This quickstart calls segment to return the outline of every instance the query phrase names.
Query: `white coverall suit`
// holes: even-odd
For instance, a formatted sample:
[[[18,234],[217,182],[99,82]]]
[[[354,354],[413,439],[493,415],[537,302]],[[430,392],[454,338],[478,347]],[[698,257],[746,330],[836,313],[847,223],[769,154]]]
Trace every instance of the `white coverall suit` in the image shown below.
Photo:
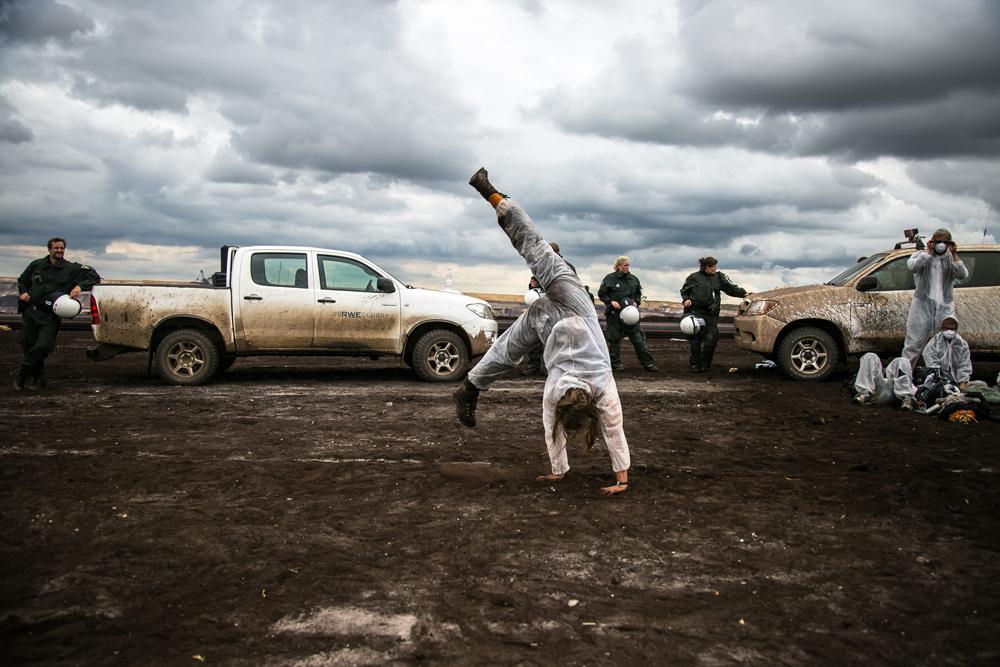
[[[576,274],[542,237],[524,209],[511,199],[504,199],[496,207],[498,222],[545,291],[545,295],[536,301],[502,334],[468,375],[468,380],[480,390],[485,390],[497,379],[516,365],[534,346],[543,345],[543,362],[548,372],[543,395],[543,427],[553,475],[563,475],[569,470],[565,433],[561,426],[553,439],[556,405],[568,389],[576,387],[586,390],[592,397],[599,414],[600,429],[612,460],[612,468],[616,473],[630,468],[630,455],[623,428],[622,410],[606,344],[592,301]]]
[[[902,402],[905,398],[914,399],[915,389],[912,382],[912,366],[906,358],[895,358],[883,369],[881,361],[877,354],[870,352],[863,355],[860,360],[859,370],[855,379],[855,392],[867,394],[872,397],[872,403],[886,405],[897,401]]]
[[[947,252],[942,255],[930,254],[924,251],[919,251],[912,254],[907,261],[907,266],[914,274],[915,288],[906,323],[906,335],[902,355],[913,367],[930,335],[939,328],[944,317],[955,316],[954,282],[968,279],[968,270],[961,261],[955,261],[951,253]]]
[[[932,338],[924,348],[922,353],[924,365],[929,368],[938,368],[959,384],[970,381],[972,370],[970,349],[966,341],[958,333],[950,340],[945,336],[945,332],[941,331]]]

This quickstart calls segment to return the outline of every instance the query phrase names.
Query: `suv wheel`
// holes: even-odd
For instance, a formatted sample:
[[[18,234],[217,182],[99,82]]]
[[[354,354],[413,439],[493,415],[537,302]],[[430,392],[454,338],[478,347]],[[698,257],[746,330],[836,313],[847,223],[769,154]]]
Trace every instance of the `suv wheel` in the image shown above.
[[[154,354],[154,363],[156,370],[163,379],[170,384],[194,386],[203,384],[210,380],[218,371],[220,360],[219,350],[211,340],[203,333],[194,329],[180,329],[169,334],[159,343]]]
[[[420,379],[427,381],[456,381],[464,375],[468,361],[468,352],[464,342],[456,333],[441,329],[427,332],[420,337],[413,350],[412,367]]]
[[[839,361],[840,352],[836,342],[830,334],[823,330],[815,327],[800,327],[787,334],[782,340],[777,351],[776,362],[787,376],[794,379],[817,381],[827,379],[834,371]]]

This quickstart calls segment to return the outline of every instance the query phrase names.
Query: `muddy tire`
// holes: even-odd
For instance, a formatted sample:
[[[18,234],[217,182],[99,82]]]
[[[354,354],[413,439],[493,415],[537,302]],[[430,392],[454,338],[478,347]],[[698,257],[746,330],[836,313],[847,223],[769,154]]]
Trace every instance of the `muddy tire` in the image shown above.
[[[432,330],[422,335],[414,347],[411,365],[419,378],[426,381],[458,381],[465,374],[469,356],[465,343],[457,334],[446,330]]]
[[[775,360],[782,372],[789,377],[797,380],[820,381],[829,378],[835,370],[839,362],[840,352],[836,342],[830,334],[819,328],[806,326],[795,329],[783,338],[778,348]]]
[[[215,344],[203,333],[194,329],[180,329],[169,334],[159,343],[154,354],[154,365],[158,374],[169,384],[193,386],[206,383],[218,372],[221,354]]]

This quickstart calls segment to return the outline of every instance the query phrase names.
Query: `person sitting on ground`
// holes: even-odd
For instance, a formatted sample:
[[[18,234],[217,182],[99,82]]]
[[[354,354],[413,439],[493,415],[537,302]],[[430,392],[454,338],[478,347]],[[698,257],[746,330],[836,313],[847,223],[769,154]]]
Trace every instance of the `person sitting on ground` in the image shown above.
[[[958,333],[958,319],[952,315],[943,319],[941,323],[941,330],[927,343],[922,352],[923,361],[925,366],[930,369],[937,369],[937,375],[944,379],[949,379],[964,389],[971,378],[973,370],[969,345]]]
[[[630,455],[623,428],[622,409],[607,350],[593,304],[579,279],[569,266],[542,238],[533,222],[520,205],[498,192],[490,183],[485,169],[479,169],[469,182],[495,209],[499,224],[546,290],[546,295],[529,306],[488,350],[453,395],[459,422],[468,427],[476,427],[476,411],[479,394],[516,365],[535,346],[542,345],[547,376],[543,392],[542,422],[552,473],[538,476],[539,481],[559,481],[569,469],[566,448],[568,439],[580,438],[589,447],[593,445],[599,427],[607,446],[616,482],[601,489],[604,494],[618,494],[627,490]]]
[[[892,360],[884,370],[880,358],[873,351],[863,355],[860,360],[860,366],[854,384],[855,391],[854,402],[860,404],[890,405],[898,402],[902,410],[913,410],[915,403],[915,389],[912,382],[912,368],[909,361],[902,357]]]

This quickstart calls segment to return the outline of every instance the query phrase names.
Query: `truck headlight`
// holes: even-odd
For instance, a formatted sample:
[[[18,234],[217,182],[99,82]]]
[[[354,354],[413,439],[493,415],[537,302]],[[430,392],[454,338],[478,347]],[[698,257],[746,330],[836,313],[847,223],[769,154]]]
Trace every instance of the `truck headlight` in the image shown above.
[[[485,319],[494,319],[493,313],[491,308],[489,305],[477,303],[473,303],[465,305],[468,309],[479,317]]]
[[[778,305],[778,302],[769,300],[758,300],[750,303],[744,312],[744,315],[750,316],[763,315],[765,314]]]

